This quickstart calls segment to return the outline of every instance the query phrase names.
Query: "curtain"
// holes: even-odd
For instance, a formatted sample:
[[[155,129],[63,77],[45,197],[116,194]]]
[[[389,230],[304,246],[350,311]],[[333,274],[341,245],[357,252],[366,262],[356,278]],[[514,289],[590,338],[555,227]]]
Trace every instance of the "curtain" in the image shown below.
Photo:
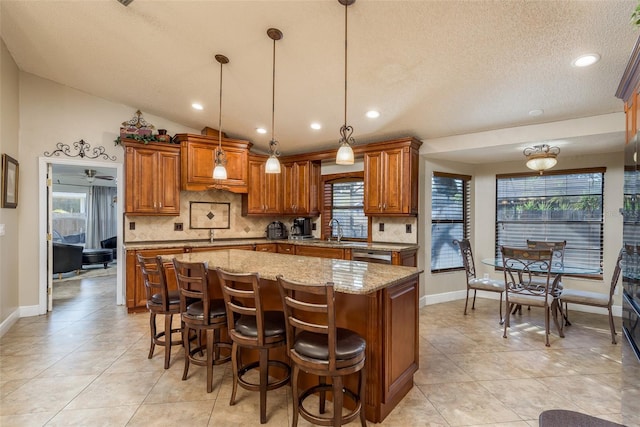
[[[92,186],[89,196],[89,204],[86,247],[89,248],[100,248],[100,241],[117,235],[116,205],[117,187]]]

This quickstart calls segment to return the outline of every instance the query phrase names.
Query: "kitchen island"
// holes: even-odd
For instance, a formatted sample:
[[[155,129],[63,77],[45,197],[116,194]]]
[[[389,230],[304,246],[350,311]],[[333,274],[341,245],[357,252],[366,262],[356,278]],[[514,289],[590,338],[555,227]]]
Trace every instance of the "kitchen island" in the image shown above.
[[[421,271],[414,267],[394,266],[362,262],[228,249],[208,252],[196,252],[165,256],[164,260],[168,262],[175,257],[180,260],[190,262],[208,262],[211,292],[221,297],[221,293],[215,272],[216,267],[235,273],[256,272],[260,274],[265,309],[282,309],[276,278],[280,274],[292,281],[314,284],[332,282],[336,291],[336,313],[338,326],[350,328],[362,335],[367,341],[366,365],[367,375],[365,406],[367,419],[377,423],[382,421],[393,409],[413,386],[413,374],[418,370],[418,321],[419,275]]]

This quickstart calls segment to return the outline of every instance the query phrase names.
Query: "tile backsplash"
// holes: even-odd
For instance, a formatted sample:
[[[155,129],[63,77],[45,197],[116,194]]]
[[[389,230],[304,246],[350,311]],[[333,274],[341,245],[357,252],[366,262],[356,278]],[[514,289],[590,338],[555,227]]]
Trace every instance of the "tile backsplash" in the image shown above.
[[[226,211],[220,213],[216,208],[224,208],[228,203],[229,228],[213,229],[215,239],[263,238],[268,224],[273,221],[282,221],[287,227],[291,226],[292,218],[279,216],[265,217],[241,216],[241,195],[224,191],[211,190],[204,192],[181,191],[180,216],[125,216],[124,231],[124,241],[128,243],[154,241],[198,240],[209,239],[210,229],[190,227],[201,227],[202,223],[192,223],[191,202],[213,203],[211,213],[217,215],[222,214],[226,215]],[[387,242],[417,244],[418,234],[418,219],[414,217],[373,217],[372,222],[372,242]],[[311,220],[317,225],[313,233],[315,237],[320,237],[320,216]],[[182,230],[176,231],[176,224],[182,224]],[[130,223],[135,223],[135,229],[130,229]],[[384,231],[380,231],[380,223],[384,224]],[[411,227],[411,232],[407,233],[407,225]],[[202,212],[205,215],[210,211]],[[224,205],[214,205],[220,203]]]
[[[180,240],[200,240],[209,238],[209,229],[192,229],[191,226],[202,226],[198,224],[191,224],[191,215],[190,206],[191,202],[201,202],[229,204],[229,229],[213,229],[214,239],[245,238],[260,238],[265,237],[265,229],[271,221],[282,219],[278,217],[254,217],[241,215],[241,195],[224,191],[211,190],[204,192],[181,191],[180,196],[180,216],[125,216],[124,230],[125,242],[165,241]],[[183,223],[182,231],[174,231],[175,223]],[[131,231],[130,226],[131,222],[135,222],[135,229]]]

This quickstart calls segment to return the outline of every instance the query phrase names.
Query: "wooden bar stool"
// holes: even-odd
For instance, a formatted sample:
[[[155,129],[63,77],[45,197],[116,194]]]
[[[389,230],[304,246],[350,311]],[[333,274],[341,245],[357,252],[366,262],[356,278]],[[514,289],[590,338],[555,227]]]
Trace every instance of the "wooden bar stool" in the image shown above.
[[[335,317],[335,300],[333,284],[319,285],[310,285],[289,281],[278,275],[278,282],[286,317],[288,353],[293,367],[292,390],[294,408],[292,426],[296,427],[298,422],[298,414],[313,424],[328,426],[339,426],[350,422],[359,417],[362,425],[366,426],[365,411],[363,405],[364,391],[366,380],[365,359],[366,341],[358,334],[350,330],[337,327]],[[319,377],[318,383],[305,390],[299,390],[298,379],[300,370]],[[355,392],[344,386],[344,377],[359,371],[359,385]],[[318,413],[313,413],[304,406],[305,399],[316,394],[320,397]],[[331,392],[333,400],[333,410],[331,416],[324,416],[326,392]],[[345,396],[355,403],[354,409],[344,416],[342,410]],[[326,384],[326,377],[331,377],[331,384]]]
[[[187,379],[190,363],[200,366],[206,366],[207,372],[207,393],[213,392],[213,366],[227,362],[231,359],[230,355],[223,356],[219,353],[221,348],[231,349],[231,344],[221,341],[220,332],[227,327],[227,320],[224,299],[211,299],[209,293],[208,272],[207,263],[180,262],[174,258],[173,262],[180,295],[180,305],[181,319],[183,323],[183,343],[185,350],[185,365],[182,380]],[[198,345],[192,350],[190,332],[194,330],[198,338]],[[206,334],[206,344],[202,344],[202,333]],[[203,351],[206,351],[206,358],[202,357]]]
[[[269,350],[286,344],[285,322],[283,311],[267,311],[263,309],[260,288],[260,279],[257,273],[236,274],[228,272],[218,268],[217,272],[225,300],[228,319],[235,319],[234,323],[229,324],[229,334],[233,342],[232,355],[233,377],[233,386],[230,405],[234,405],[237,388],[238,384],[245,389],[260,392],[260,424],[266,423],[266,391],[281,387],[289,383],[290,375],[290,368],[285,362],[269,359]],[[259,351],[259,361],[243,364],[241,360],[240,347]],[[284,371],[284,376],[269,383],[269,367],[276,367]],[[254,369],[259,369],[259,384],[247,381],[243,376]]]
[[[173,314],[180,314],[180,301],[178,291],[168,291],[167,286],[165,271],[160,257],[145,257],[137,253],[137,260],[142,272],[146,295],[146,305],[150,313],[150,331],[151,343],[148,357],[150,360],[153,356],[156,344],[164,347],[164,369],[168,369],[170,364],[171,346],[183,344],[181,340],[171,340],[171,333],[181,333],[181,328],[172,328]],[[164,330],[160,332],[157,331],[156,318],[158,314],[164,316]]]

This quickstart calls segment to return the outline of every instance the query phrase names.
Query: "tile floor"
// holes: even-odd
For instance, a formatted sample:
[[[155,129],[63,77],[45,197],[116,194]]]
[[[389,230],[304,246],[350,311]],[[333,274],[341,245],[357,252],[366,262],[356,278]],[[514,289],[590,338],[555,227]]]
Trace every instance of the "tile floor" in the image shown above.
[[[214,392],[206,394],[204,368],[192,366],[188,381],[181,381],[183,359],[180,347],[174,350],[170,369],[164,371],[162,353],[158,348],[153,359],[147,360],[149,341],[148,314],[127,314],[126,309],[115,305],[114,277],[96,277],[56,284],[54,311],[46,316],[22,318],[0,340],[0,423],[3,427],[16,426],[127,425],[258,426],[258,394],[239,389],[237,406],[230,407],[231,377],[228,363],[214,369]],[[475,425],[536,426],[539,413],[545,409],[560,408],[580,411],[630,426],[640,426],[640,368],[621,336],[617,346],[610,343],[606,316],[571,312],[572,326],[567,328],[565,340],[552,333],[550,349],[544,347],[543,318],[538,308],[514,316],[508,340],[503,338],[495,300],[479,299],[476,310],[466,316],[462,315],[464,300],[423,307],[420,314],[420,369],[414,376],[415,386],[381,426],[471,426]],[[289,426],[291,418],[290,388],[284,388],[268,393],[268,426]]]

